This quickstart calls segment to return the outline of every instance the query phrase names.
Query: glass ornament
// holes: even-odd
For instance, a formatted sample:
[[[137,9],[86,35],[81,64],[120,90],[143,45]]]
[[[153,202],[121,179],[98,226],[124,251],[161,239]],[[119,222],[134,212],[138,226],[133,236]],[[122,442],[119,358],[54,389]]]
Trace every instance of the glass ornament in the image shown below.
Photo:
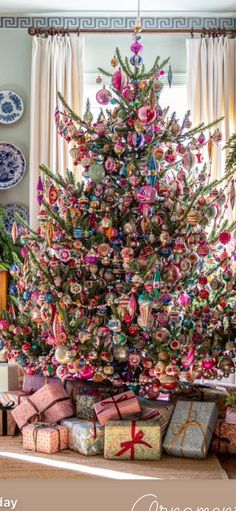
[[[111,92],[107,89],[106,90],[105,84],[102,89],[99,90],[96,94],[96,99],[99,104],[103,105],[107,105],[111,102],[112,96]]]

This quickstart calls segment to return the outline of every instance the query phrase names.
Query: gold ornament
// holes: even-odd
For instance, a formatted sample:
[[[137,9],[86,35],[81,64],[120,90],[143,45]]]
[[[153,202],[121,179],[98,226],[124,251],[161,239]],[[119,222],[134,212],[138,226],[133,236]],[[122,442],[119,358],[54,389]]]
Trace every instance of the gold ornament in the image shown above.
[[[127,361],[128,357],[128,348],[125,346],[118,346],[113,349],[113,355],[114,359],[120,362],[124,362]]]
[[[115,67],[113,68],[117,67],[117,66],[119,62],[116,56],[114,55],[112,59],[111,58],[111,63],[112,67]]]
[[[180,132],[180,125],[176,122],[174,122],[171,127],[171,131],[174,136],[177,136]]]
[[[193,210],[189,212],[186,217],[186,222],[191,225],[194,226],[198,224],[200,222],[201,218],[201,214],[200,212],[196,210]]]

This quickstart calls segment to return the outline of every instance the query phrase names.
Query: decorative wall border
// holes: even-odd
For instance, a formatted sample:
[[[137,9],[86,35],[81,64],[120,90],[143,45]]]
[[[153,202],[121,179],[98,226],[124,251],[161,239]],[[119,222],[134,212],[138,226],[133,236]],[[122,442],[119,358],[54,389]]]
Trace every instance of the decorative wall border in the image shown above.
[[[135,17],[59,17],[55,16],[47,17],[22,17],[6,16],[0,18],[0,29],[26,29],[30,27],[41,28],[55,27],[74,28],[78,28],[87,30],[94,29],[106,30],[113,29],[126,29],[133,28]],[[217,28],[236,29],[236,17],[224,17],[220,18],[214,17],[142,17],[142,25],[144,29],[168,29],[172,30],[176,29],[207,28]]]

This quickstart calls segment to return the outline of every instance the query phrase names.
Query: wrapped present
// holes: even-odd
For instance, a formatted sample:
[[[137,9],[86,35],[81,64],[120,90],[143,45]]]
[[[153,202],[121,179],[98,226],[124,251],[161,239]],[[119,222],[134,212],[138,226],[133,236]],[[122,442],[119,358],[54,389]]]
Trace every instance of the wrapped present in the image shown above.
[[[0,403],[0,436],[14,436],[16,427],[16,424],[14,419],[12,416],[11,412],[15,405],[14,401],[10,401],[4,405]]]
[[[24,427],[22,432],[23,434],[23,448],[28,450],[41,452],[42,453],[48,453],[52,454],[64,449],[67,449],[68,445],[68,435],[67,428],[64,426],[56,424],[39,423],[35,424],[30,424]]]
[[[71,398],[73,403],[76,404],[76,397],[79,393],[79,395],[86,395],[98,397],[99,395],[103,400],[103,395],[107,397],[111,395],[115,395],[123,390],[123,388],[117,388],[107,383],[98,383],[91,381],[71,380],[67,380],[63,383],[65,383],[65,388],[68,394]]]
[[[161,429],[159,424],[154,422],[136,420],[113,421],[107,421],[105,428],[104,458],[111,459],[117,460],[124,459],[132,460],[136,459],[141,460],[160,460],[162,447]]]
[[[1,392],[10,391],[16,389],[18,389],[18,366],[15,364],[4,363],[0,363],[0,390]]]
[[[12,411],[13,416],[17,424],[20,429],[31,422],[37,422],[41,421],[49,423],[58,422],[64,418],[74,416],[74,407],[61,382],[53,384],[47,384],[29,397]]]
[[[55,377],[50,378],[46,378],[45,376],[38,374],[32,375],[24,374],[22,387],[22,391],[28,393],[34,393],[46,384],[57,383],[61,380]]]
[[[89,456],[94,455],[103,454],[104,450],[104,427],[97,422],[93,422],[84,420],[79,420],[76,418],[69,419],[64,419],[61,424],[67,427],[68,433],[68,447],[73,450],[85,455]]]
[[[94,404],[94,408],[96,413],[96,416],[101,425],[105,425],[108,420],[117,419],[122,419],[125,417],[131,416],[141,411],[140,405],[138,400],[133,391],[132,390],[119,394],[115,396],[111,396],[107,399],[98,402]]]
[[[77,418],[79,418],[89,420],[94,420],[96,416],[94,408],[94,404],[102,400],[104,400],[110,397],[109,391],[107,394],[104,387],[103,392],[95,392],[95,390],[93,394],[84,394],[86,395],[77,392],[76,397],[76,414]]]
[[[199,386],[196,385],[192,387],[190,386],[183,389],[181,393],[176,393],[176,399],[179,401],[193,400],[205,402],[214,402],[218,410],[220,417],[225,417],[226,409],[226,401],[228,394],[229,396],[228,390],[222,387],[213,386],[213,387],[205,385]]]
[[[169,455],[198,459],[204,459],[207,455],[208,450],[218,415],[217,409],[214,403],[207,402],[187,401],[178,401],[175,407],[163,444],[165,450]]]
[[[4,405],[6,405],[9,401],[13,401],[15,405],[18,405],[25,400],[32,394],[30,393],[26,394],[21,391],[17,390],[11,390],[13,391],[5,392],[0,392],[0,403]]]
[[[216,453],[229,454],[236,455],[236,425],[226,423],[223,419],[218,420],[213,434],[211,445],[211,450]]]
[[[149,421],[154,421],[159,423],[161,428],[162,435],[164,435],[170,421],[175,406],[173,402],[154,401],[150,401],[145,399],[141,399],[139,400],[141,407],[141,413],[138,420]]]

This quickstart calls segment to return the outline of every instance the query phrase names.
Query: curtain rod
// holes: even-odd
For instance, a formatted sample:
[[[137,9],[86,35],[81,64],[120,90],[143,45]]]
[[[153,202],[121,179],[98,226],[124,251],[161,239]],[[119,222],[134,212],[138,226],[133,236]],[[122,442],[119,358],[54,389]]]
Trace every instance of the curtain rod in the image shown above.
[[[129,33],[129,34],[133,32],[132,28],[128,29],[90,29],[70,28],[56,27],[46,28],[42,28],[28,27],[28,34],[31,36],[38,36],[43,35],[46,37],[49,35],[53,36],[56,35],[69,35],[70,33],[74,33],[78,35],[87,33],[88,34],[98,33],[102,34],[115,33],[122,34]],[[231,35],[232,37],[236,35],[236,29],[215,28],[209,29],[201,28],[203,29],[143,29],[141,33],[149,34],[147,33],[160,35],[165,33],[172,34],[191,34],[191,37],[194,37],[194,34],[201,34],[202,37],[209,36],[216,37],[222,35],[222,36]]]

